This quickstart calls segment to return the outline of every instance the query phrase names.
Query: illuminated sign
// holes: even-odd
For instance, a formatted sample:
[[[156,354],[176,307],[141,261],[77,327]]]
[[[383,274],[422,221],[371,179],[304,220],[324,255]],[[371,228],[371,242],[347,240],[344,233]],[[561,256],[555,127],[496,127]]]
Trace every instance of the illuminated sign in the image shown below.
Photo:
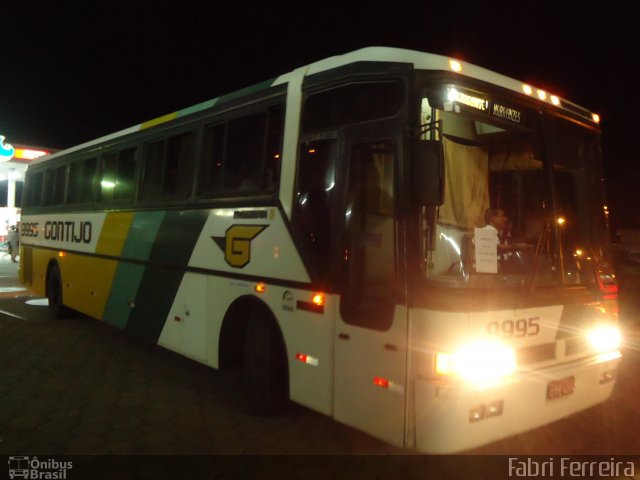
[[[0,134],[0,161],[7,161],[11,160],[14,156],[15,150],[13,146],[9,144],[5,144],[5,137]]]
[[[48,154],[49,152],[45,151],[26,149],[16,148],[14,158],[18,159],[33,160],[37,158]]]
[[[447,92],[447,99],[452,102],[456,102],[482,111],[487,111],[489,107],[489,101],[485,99],[467,94],[462,92],[455,88],[450,87]]]
[[[4,161],[8,161],[12,159],[29,160],[33,160],[39,157],[49,154],[51,152],[24,148],[14,148],[14,146],[8,143],[5,143],[5,136],[0,135],[0,162]]]
[[[521,112],[513,108],[504,106],[494,102],[492,110],[492,115],[497,117],[511,121],[516,123],[520,123],[521,119]]]
[[[516,123],[521,123],[522,119],[522,111],[482,97],[477,92],[465,92],[461,89],[455,86],[447,86],[446,97],[448,102],[464,105],[489,114],[494,117],[510,121]]]

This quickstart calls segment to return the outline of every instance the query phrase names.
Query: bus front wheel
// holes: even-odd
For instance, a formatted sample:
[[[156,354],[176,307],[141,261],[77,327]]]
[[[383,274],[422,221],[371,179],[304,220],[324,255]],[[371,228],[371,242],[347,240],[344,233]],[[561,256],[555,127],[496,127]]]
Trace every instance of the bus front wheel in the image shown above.
[[[284,408],[288,399],[288,367],[284,344],[279,330],[276,324],[262,311],[254,310],[249,318],[246,332],[244,354],[244,387],[249,408],[252,412],[265,415],[278,412]]]

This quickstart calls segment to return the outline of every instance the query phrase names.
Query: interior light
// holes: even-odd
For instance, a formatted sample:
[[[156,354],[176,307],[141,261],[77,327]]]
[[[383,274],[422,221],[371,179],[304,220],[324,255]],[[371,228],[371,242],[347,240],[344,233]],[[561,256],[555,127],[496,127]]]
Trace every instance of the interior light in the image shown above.
[[[460,62],[456,60],[452,59],[449,60],[449,65],[452,71],[457,72],[459,72],[458,73],[462,71],[462,66]]]
[[[115,188],[116,184],[115,182],[107,181],[101,181],[101,183],[100,183],[102,188]]]
[[[562,225],[561,226],[565,224],[566,223],[566,219],[563,217],[559,217],[557,220],[558,225]]]
[[[533,93],[533,89],[530,85],[524,84],[523,83],[522,88],[523,92],[528,95],[532,95]]]

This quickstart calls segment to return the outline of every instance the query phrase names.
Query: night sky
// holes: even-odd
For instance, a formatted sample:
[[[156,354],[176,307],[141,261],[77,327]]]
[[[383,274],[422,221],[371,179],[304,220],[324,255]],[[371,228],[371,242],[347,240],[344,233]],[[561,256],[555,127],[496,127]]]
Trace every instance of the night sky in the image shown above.
[[[113,3],[77,8],[61,7],[61,2],[26,2],[2,9],[0,36],[0,133],[11,143],[56,148],[69,147],[273,77],[322,58],[369,46],[392,46],[454,56],[540,87],[602,115],[605,174],[613,228],[640,227],[638,204],[640,181],[640,143],[639,139],[640,81],[637,75],[640,45],[640,28],[631,2],[624,6],[592,6],[590,2],[571,2],[575,7],[559,7],[553,2],[477,2],[473,5],[423,1],[419,2],[299,2],[296,11],[270,5],[240,7],[248,2],[211,2],[209,7],[187,1],[120,7]]]

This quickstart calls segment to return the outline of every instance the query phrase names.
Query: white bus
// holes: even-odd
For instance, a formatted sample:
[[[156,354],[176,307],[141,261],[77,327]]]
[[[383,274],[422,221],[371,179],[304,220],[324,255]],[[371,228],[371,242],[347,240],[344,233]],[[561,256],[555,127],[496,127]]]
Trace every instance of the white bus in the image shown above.
[[[620,355],[615,277],[608,264],[607,209],[603,195],[598,116],[564,99],[480,67],[443,56],[377,46],[322,60],[259,84],[49,156],[28,167],[21,230],[21,278],[32,290],[48,298],[52,315],[61,317],[71,308],[217,369],[242,364],[249,406],[256,412],[273,412],[291,400],[392,444],[431,453],[458,452],[543,425],[607,400],[613,389]],[[501,215],[500,238],[490,236],[484,220],[486,211]]]

